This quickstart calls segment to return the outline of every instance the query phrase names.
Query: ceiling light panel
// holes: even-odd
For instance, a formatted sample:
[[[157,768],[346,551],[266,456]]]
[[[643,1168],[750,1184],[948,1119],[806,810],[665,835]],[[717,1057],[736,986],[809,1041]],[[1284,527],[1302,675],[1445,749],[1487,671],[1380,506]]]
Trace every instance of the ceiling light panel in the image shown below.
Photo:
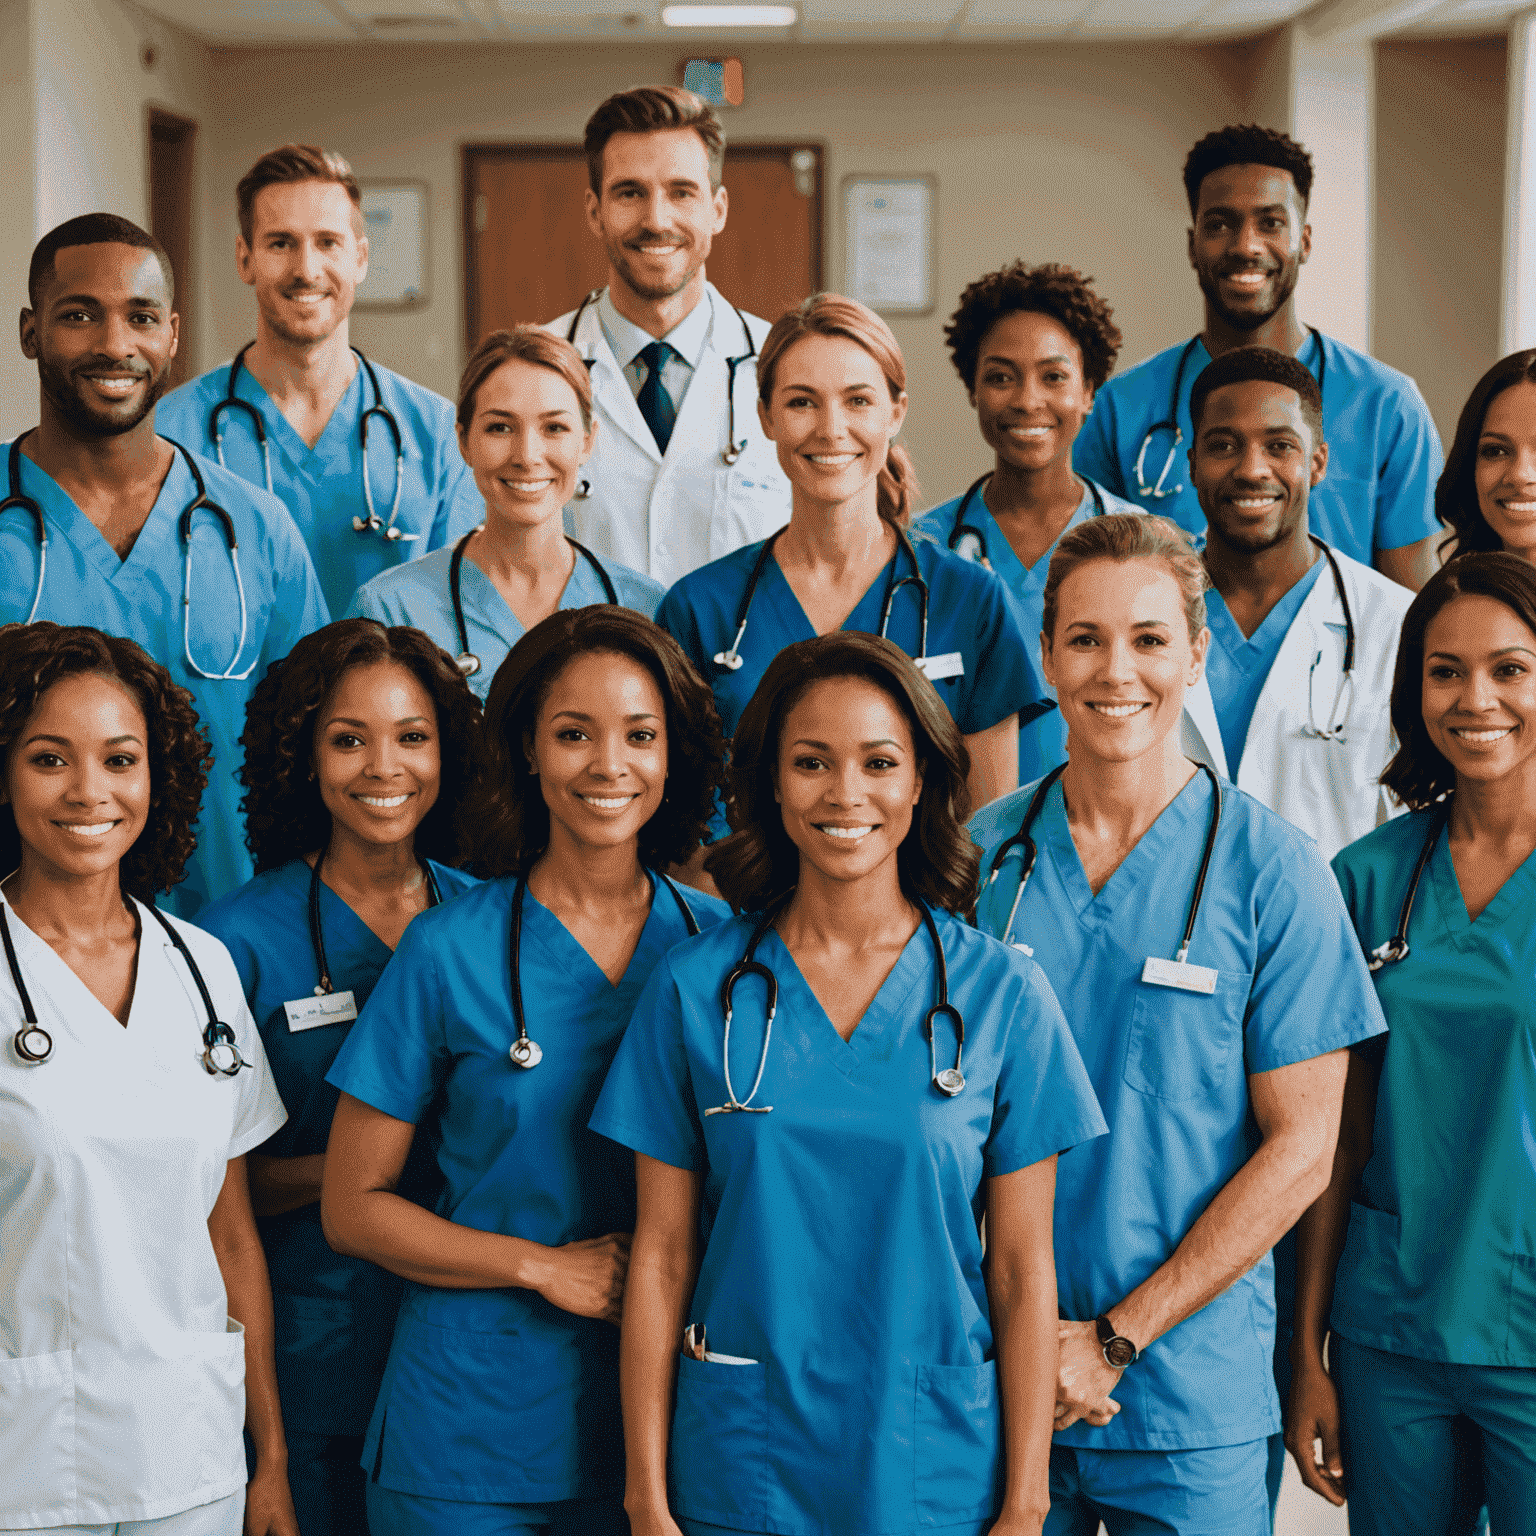
[[[974,0],[957,24],[952,35],[958,39],[986,40],[1045,39],[1067,36],[1078,20],[1091,9],[1092,0]]]
[[[942,37],[963,7],[963,0],[885,0],[877,7],[872,7],[867,0],[805,0],[801,7],[800,36],[806,40],[878,39],[894,41]]]
[[[344,39],[354,37],[356,32],[319,0],[143,0],[144,9],[212,42],[263,42],[306,41],[322,38]]]
[[[1171,35],[1183,29],[1209,7],[1210,0],[1096,0],[1075,26],[1075,34],[1085,37],[1119,36],[1123,37]]]

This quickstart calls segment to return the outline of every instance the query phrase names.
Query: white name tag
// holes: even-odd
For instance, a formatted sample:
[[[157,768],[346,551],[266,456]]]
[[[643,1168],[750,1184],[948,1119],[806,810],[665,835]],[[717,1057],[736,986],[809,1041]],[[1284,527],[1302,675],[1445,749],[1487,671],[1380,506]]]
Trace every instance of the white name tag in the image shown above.
[[[1010,946],[1030,957],[1033,957],[1034,951],[1032,947],[1021,941],[1012,941]]]
[[[358,1015],[353,990],[347,990],[286,1001],[284,1007],[291,1032],[298,1032],[356,1019]]]
[[[931,682],[963,675],[965,670],[962,652],[952,652],[939,655],[932,655],[917,659],[916,664]]]
[[[1217,969],[1156,957],[1147,957],[1141,979],[1150,984],[1213,995],[1218,977]]]

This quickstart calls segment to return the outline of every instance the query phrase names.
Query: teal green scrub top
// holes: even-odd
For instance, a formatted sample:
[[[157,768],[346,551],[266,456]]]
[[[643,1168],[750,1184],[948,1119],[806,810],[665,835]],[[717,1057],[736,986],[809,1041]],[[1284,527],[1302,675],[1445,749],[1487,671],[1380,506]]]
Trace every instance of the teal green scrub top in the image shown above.
[[[1087,1321],[1114,1307],[1169,1259],[1193,1224],[1259,1147],[1247,1077],[1345,1048],[1384,1029],[1367,970],[1338,891],[1311,839],[1224,780],[1221,820],[1187,962],[1218,972],[1210,995],[1143,981],[1146,958],[1173,959],[1180,945],[1210,821],[1212,791],[1205,773],[1196,772],[1095,895],[1071,837],[1061,783],[1052,785],[1033,830],[1038,856],[1012,926],[1005,931],[1024,859],[1017,845],[988,884],[995,849],[1018,831],[1034,785],[994,802],[972,819],[971,834],[984,851],[977,921],[983,930],[1031,947],[1061,1003],[1110,1127],[1109,1135],[1063,1156],[1058,1167],[1054,1236],[1061,1315]],[[1143,1350],[1112,1392],[1122,1409],[1104,1428],[1081,1422],[1055,1436],[1058,1444],[1098,1450],[1180,1450],[1240,1444],[1265,1437],[1281,1427],[1272,1366],[1275,1326],[1272,1261],[1267,1255],[1223,1293]]]
[[[521,984],[530,1036],[544,1051],[537,1067],[520,1070],[507,1054],[515,1038],[509,958],[513,879],[498,879],[476,887],[413,921],[328,1075],[330,1084],[392,1117],[436,1131],[445,1189],[437,1213],[456,1224],[555,1246],[634,1228],[634,1158],[587,1128],[598,1092],[643,988],[666,951],[688,935],[679,903],[661,882],[628,969],[616,987],[554,914],[525,892],[520,953]],[[618,1330],[612,1324],[562,1311],[528,1288],[453,1289],[408,1285],[365,1446],[363,1465],[381,1486],[399,1492],[465,1503],[520,1503],[617,1496],[624,1483],[618,1384]],[[725,918],[725,903],[689,889],[684,896],[701,928]]]
[[[1064,1021],[1038,966],[945,913],[934,912],[948,967],[949,1000],[965,1015],[964,1090],[948,1099],[935,1087],[924,1019],[934,1000],[935,954],[921,923],[850,1038],[840,1038],[776,931],[767,932],[755,957],[778,978],[778,1007],[755,1103],[772,1112],[708,1114],[724,1102],[722,983],[745,952],[756,918],[734,918],[672,952],[652,976],[606,1082],[591,1125],[619,1144],[702,1176],[702,1260],[686,1321],[705,1325],[707,1348],[742,1363],[680,1359],[669,1452],[674,1516],[738,1531],[892,1536],[994,1517],[1002,1491],[1000,1392],[979,1232],[987,1179],[1021,1169],[1103,1133],[1103,1122]],[[748,1095],[763,1047],[764,984],[752,978],[736,986],[729,1062],[737,1094]],[[938,1069],[954,1065],[956,1035],[942,1016],[934,1026]]]
[[[317,1202],[276,1216],[257,1217],[273,1290],[278,1385],[286,1425],[326,1435],[362,1435],[377,1391],[404,1282],[365,1260],[336,1254],[324,1237]],[[263,1041],[272,1076],[290,1116],[281,1130],[257,1151],[268,1157],[295,1157],[324,1154],[339,1094],[324,1078],[353,1025],[347,1020],[294,1031],[284,1007],[286,1001],[311,999],[320,977],[307,919],[311,868],[302,858],[266,872],[198,914],[198,923],[228,947]],[[363,1007],[393,953],[344,900],[321,882],[320,911],[325,951],[335,992],[352,991],[357,1008]],[[439,1183],[414,1154],[399,1192],[426,1204]],[[445,902],[477,882],[463,872],[428,861],[440,895]]]
[[[1408,956],[1376,971],[1376,988],[1389,1026],[1379,1084],[1373,1143],[1337,1273],[1331,1327],[1355,1343],[1416,1358],[1482,1366],[1536,1367],[1536,854],[1517,869],[1475,921],[1469,920],[1443,828],[1420,883],[1411,915]],[[1422,812],[1392,820],[1339,852],[1332,863],[1362,946],[1373,951],[1395,933],[1405,892],[1434,813]]]
[[[247,703],[271,662],[285,657],[298,640],[331,620],[312,563],[293,521],[274,498],[195,454],[208,496],[228,514],[233,525],[247,612],[242,644],[239,591],[226,534],[215,514],[201,509],[191,521],[191,605],[184,605],[187,549],[179,537],[179,519],[198,493],[179,451],[128,557],[122,559],[62,487],[21,452],[21,489],[39,503],[48,533],[46,572],[36,620],[93,627],[137,642],[189,692],[214,754],[186,878],[159,902],[173,914],[192,920],[206,902],[235,890],[251,878],[238,779]],[[39,552],[33,523],[15,509],[0,519],[0,623],[27,621],[38,582]],[[221,676],[202,678],[187,662],[187,649],[199,668]]]

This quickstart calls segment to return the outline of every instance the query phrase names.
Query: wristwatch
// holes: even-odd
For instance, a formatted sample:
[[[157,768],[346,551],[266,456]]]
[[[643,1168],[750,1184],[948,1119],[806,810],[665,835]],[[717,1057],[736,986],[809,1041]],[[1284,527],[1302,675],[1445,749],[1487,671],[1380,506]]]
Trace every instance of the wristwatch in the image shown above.
[[[1095,1320],[1096,1331],[1106,1363],[1116,1370],[1122,1370],[1138,1359],[1139,1351],[1132,1341],[1117,1334],[1106,1313]]]

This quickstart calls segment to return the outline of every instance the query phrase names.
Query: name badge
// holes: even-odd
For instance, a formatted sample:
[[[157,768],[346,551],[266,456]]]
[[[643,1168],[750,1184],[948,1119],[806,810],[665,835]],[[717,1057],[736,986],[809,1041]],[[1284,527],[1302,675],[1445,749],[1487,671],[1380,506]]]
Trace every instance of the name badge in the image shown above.
[[[285,1001],[284,1006],[291,1032],[296,1033],[337,1023],[355,1020],[358,1014],[353,991],[349,990]]]
[[[933,682],[963,675],[965,670],[962,653],[957,651],[938,655],[931,655],[916,659],[917,667]]]
[[[1217,969],[1156,957],[1147,957],[1141,979],[1146,983],[1204,994],[1213,994],[1218,977]]]

